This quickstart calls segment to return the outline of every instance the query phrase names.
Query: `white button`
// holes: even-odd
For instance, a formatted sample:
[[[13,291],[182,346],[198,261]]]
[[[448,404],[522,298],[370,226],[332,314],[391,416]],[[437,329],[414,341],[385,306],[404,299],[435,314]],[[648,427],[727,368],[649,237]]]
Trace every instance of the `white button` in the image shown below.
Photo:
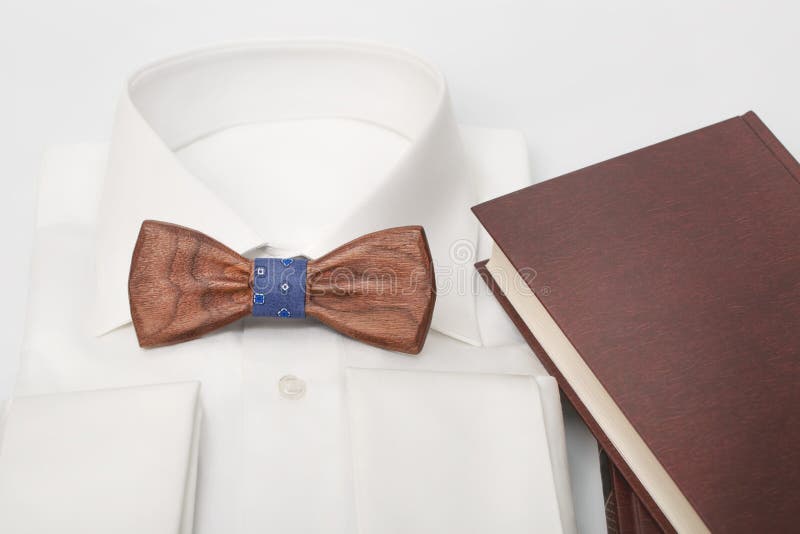
[[[279,393],[286,399],[294,400],[302,398],[306,391],[306,385],[304,381],[292,375],[286,375],[281,378],[278,385]]]

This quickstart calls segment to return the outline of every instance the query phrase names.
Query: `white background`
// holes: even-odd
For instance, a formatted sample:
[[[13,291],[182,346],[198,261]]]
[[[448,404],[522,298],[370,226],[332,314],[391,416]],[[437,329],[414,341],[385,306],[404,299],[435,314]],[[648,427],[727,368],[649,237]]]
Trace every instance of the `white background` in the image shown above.
[[[270,38],[323,37],[377,41],[409,48],[439,65],[448,78],[459,122],[478,125],[518,128],[527,135],[535,181],[542,180],[752,109],[756,111],[793,154],[800,155],[800,2],[669,1],[657,7],[654,2],[570,2],[500,1],[488,2],[416,0],[370,1],[232,0],[225,2],[84,0],[80,1],[0,0],[0,241],[3,253],[0,269],[0,400],[11,393],[23,331],[35,198],[35,185],[41,153],[48,144],[107,140],[115,102],[127,74],[140,65],[164,55],[219,42]],[[70,314],[70,302],[53,302],[54,307]]]

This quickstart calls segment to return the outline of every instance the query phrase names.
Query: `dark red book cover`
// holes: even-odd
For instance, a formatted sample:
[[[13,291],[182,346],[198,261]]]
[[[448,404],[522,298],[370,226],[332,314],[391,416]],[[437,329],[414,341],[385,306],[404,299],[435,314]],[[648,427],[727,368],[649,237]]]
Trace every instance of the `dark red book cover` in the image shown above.
[[[800,502],[800,166],[753,112],[530,187],[474,207],[475,214],[515,269],[533,269],[537,275],[528,283],[534,294],[712,533],[796,532]],[[502,293],[494,293],[585,420],[621,474],[662,529],[674,529],[587,408]],[[480,263],[485,280],[493,282]]]

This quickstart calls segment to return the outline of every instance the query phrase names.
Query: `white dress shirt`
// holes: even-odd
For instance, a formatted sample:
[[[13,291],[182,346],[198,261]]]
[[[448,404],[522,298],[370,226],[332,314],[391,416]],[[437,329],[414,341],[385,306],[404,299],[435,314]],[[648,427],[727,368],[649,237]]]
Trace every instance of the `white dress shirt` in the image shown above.
[[[101,534],[192,534],[193,525],[201,417],[198,382],[176,383],[17,397],[13,400],[0,429],[0,532],[7,534]]]
[[[409,53],[379,46],[311,41],[262,43],[214,48],[167,59],[141,69],[127,83],[117,111],[110,145],[65,146],[48,152],[41,178],[27,328],[16,395],[190,380],[200,380],[205,420],[201,434],[195,529],[197,533],[304,532],[576,532],[571,493],[587,495],[592,522],[603,513],[598,474],[582,473],[577,491],[571,492],[558,389],[473,272],[473,262],[489,255],[491,244],[472,216],[469,206],[529,184],[525,142],[515,132],[458,126],[454,120],[445,83],[439,71]],[[151,350],[139,349],[130,320],[126,285],[132,249],[143,219],[159,219],[197,229],[248,256],[318,256],[358,235],[396,225],[424,225],[436,269],[438,294],[429,338],[420,356],[401,355],[360,344],[316,322],[248,318],[198,340]],[[410,433],[419,434],[404,451],[391,447]],[[592,451],[588,434],[575,450]],[[467,417],[459,407],[473,406]]]

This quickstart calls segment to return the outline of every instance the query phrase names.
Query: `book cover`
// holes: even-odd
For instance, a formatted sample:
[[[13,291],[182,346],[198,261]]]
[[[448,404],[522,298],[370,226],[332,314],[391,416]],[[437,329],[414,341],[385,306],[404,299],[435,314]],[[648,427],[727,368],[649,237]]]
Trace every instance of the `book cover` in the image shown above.
[[[704,529],[716,532],[786,532],[796,528],[795,511],[800,500],[800,298],[800,165],[753,112],[530,187],[475,207],[474,211],[495,242],[495,252],[483,274],[518,327],[586,421],[622,475],[661,528],[667,531]],[[503,266],[524,281],[525,292],[496,286]]]

